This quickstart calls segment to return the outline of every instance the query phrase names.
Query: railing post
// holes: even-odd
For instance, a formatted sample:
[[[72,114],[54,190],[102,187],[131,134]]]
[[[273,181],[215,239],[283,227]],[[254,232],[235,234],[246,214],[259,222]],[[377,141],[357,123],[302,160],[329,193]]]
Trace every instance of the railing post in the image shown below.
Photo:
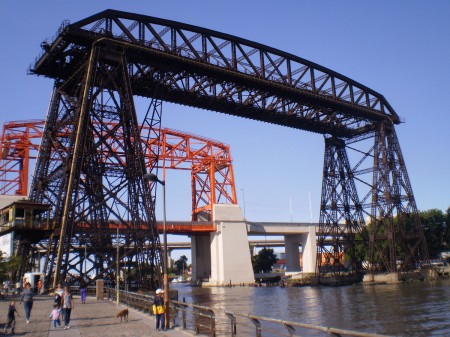
[[[195,317],[195,324],[194,322],[195,328],[195,332],[197,335],[200,334],[200,328],[199,313],[197,309],[193,308],[193,310]]]
[[[183,330],[186,330],[186,310],[187,306],[185,305],[184,305],[182,310],[181,311],[181,315],[183,322]],[[186,300],[183,296],[183,303],[186,303]]]
[[[256,335],[254,336],[259,337],[263,336],[261,334],[261,324],[258,319],[250,317],[249,318],[255,326],[256,328]]]
[[[236,321],[237,321],[235,316],[233,314],[225,312],[226,316],[230,319],[231,327],[231,336],[236,336],[237,331],[236,324],[237,326]]]
[[[177,306],[173,303],[171,303],[169,300],[169,308],[171,304],[172,304],[172,316],[171,314],[172,320],[172,326],[175,327],[176,323],[176,317],[178,312],[177,311],[178,306]]]
[[[296,331],[294,327],[293,326],[286,323],[283,323],[283,326],[287,329],[290,336],[294,336],[295,331]]]
[[[215,325],[215,314],[213,310],[208,310],[209,314],[209,317],[211,321],[211,335],[214,337],[216,336]]]

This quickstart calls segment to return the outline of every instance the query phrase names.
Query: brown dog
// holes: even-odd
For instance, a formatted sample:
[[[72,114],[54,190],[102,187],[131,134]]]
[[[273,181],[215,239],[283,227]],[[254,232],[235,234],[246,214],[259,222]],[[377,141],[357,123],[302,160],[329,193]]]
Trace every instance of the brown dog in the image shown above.
[[[122,310],[117,313],[116,317],[120,317],[121,319],[120,323],[121,322],[122,324],[122,319],[124,319],[126,323],[127,321],[128,323],[128,312],[129,314],[128,308],[126,308]]]

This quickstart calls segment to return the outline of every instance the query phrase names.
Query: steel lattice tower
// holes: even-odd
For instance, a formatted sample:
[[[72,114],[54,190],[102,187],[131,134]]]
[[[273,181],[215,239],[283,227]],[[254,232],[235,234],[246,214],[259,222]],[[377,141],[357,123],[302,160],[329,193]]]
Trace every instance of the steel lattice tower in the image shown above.
[[[362,268],[361,263],[361,257],[357,255],[356,246],[356,240],[362,240],[361,233],[364,222],[361,205],[358,196],[344,141],[336,138],[325,138],[325,152],[323,173],[322,196],[320,214],[320,228],[318,236],[318,251],[317,268],[319,276],[326,274],[331,275],[335,278],[347,279],[346,282],[353,282],[361,277]],[[331,243],[325,242],[331,238]],[[332,282],[340,282],[336,280]]]
[[[102,46],[95,46],[80,65],[78,71],[65,81],[56,84],[44,131],[31,192],[31,200],[52,205],[51,218],[57,228],[49,241],[45,274],[55,282],[63,275],[76,270],[80,275],[93,271],[99,278],[114,279],[116,264],[116,250],[119,245],[119,261],[134,272],[137,284],[153,288],[160,284],[161,250],[155,224],[154,202],[149,184],[142,179],[147,170],[141,136],[130,85],[127,60],[121,50],[111,50]],[[81,256],[72,252],[81,245],[89,247],[86,253],[92,270],[82,270]]]
[[[349,282],[360,279],[364,270],[371,275],[381,272],[407,272],[428,265],[429,259],[425,240],[408,175],[394,127],[391,123],[378,123],[375,131],[348,139],[326,138],[323,178],[317,269],[319,277],[325,274],[334,278],[331,282]],[[367,258],[358,251],[358,245],[368,247]],[[350,166],[349,153],[353,155],[354,166]],[[361,198],[359,198],[356,187],[358,185]],[[326,240],[331,238],[332,244],[327,244]]]

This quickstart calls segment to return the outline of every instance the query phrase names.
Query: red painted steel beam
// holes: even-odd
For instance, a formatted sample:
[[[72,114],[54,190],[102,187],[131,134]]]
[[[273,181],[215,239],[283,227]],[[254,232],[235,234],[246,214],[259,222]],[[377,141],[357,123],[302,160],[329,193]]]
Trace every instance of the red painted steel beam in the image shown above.
[[[187,170],[191,170],[192,200],[192,221],[198,221],[200,213],[207,213],[211,220],[212,205],[219,203],[237,204],[237,201],[230,150],[229,146],[213,140],[179,131],[163,128],[159,139],[153,139],[149,141],[151,146],[160,146],[159,158],[154,158],[154,153],[146,153],[147,162],[157,161],[160,168]],[[3,124],[0,142],[0,195],[14,194],[24,196],[28,195],[28,188],[29,170],[37,156],[45,122],[41,120],[31,120],[29,121],[14,121]],[[143,132],[148,132],[147,127],[143,127]]]

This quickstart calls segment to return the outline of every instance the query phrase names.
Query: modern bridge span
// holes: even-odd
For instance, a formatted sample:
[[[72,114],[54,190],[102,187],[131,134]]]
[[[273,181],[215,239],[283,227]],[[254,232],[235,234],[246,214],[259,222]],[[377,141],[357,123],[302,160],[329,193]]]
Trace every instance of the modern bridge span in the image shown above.
[[[315,272],[317,249],[317,236],[318,224],[302,223],[279,223],[249,222],[244,219],[241,209],[238,205],[213,205],[215,231],[201,234],[191,233],[192,281],[208,279],[208,285],[217,285],[251,283],[255,280],[251,262],[251,256],[249,248],[250,243],[248,237],[253,235],[264,236],[283,236],[286,256],[286,271],[311,273]],[[302,246],[302,266],[300,266],[299,253],[299,246]]]
[[[308,240],[317,240],[316,233],[313,233],[312,228],[317,232],[319,228],[319,224],[301,223],[251,222],[245,221],[248,237],[248,245],[251,256],[256,255],[256,248],[265,248],[284,247],[286,255],[286,272],[299,272],[301,271],[313,273],[316,262],[315,245]],[[175,250],[192,250],[192,241],[170,241],[167,244],[170,264],[171,252]],[[302,256],[300,266],[299,262],[299,246],[301,246]],[[253,236],[269,236],[264,239],[254,239]],[[229,280],[236,278],[232,275],[227,275]],[[280,237],[284,239],[274,239],[273,236]],[[196,265],[196,260],[191,262]],[[169,230],[168,233],[176,233]],[[307,252],[308,248],[313,251]],[[258,227],[255,231],[254,225]],[[199,278],[203,275],[196,275]],[[191,258],[194,259],[194,253]],[[170,228],[170,220],[168,223]],[[210,266],[213,268],[218,266]]]

